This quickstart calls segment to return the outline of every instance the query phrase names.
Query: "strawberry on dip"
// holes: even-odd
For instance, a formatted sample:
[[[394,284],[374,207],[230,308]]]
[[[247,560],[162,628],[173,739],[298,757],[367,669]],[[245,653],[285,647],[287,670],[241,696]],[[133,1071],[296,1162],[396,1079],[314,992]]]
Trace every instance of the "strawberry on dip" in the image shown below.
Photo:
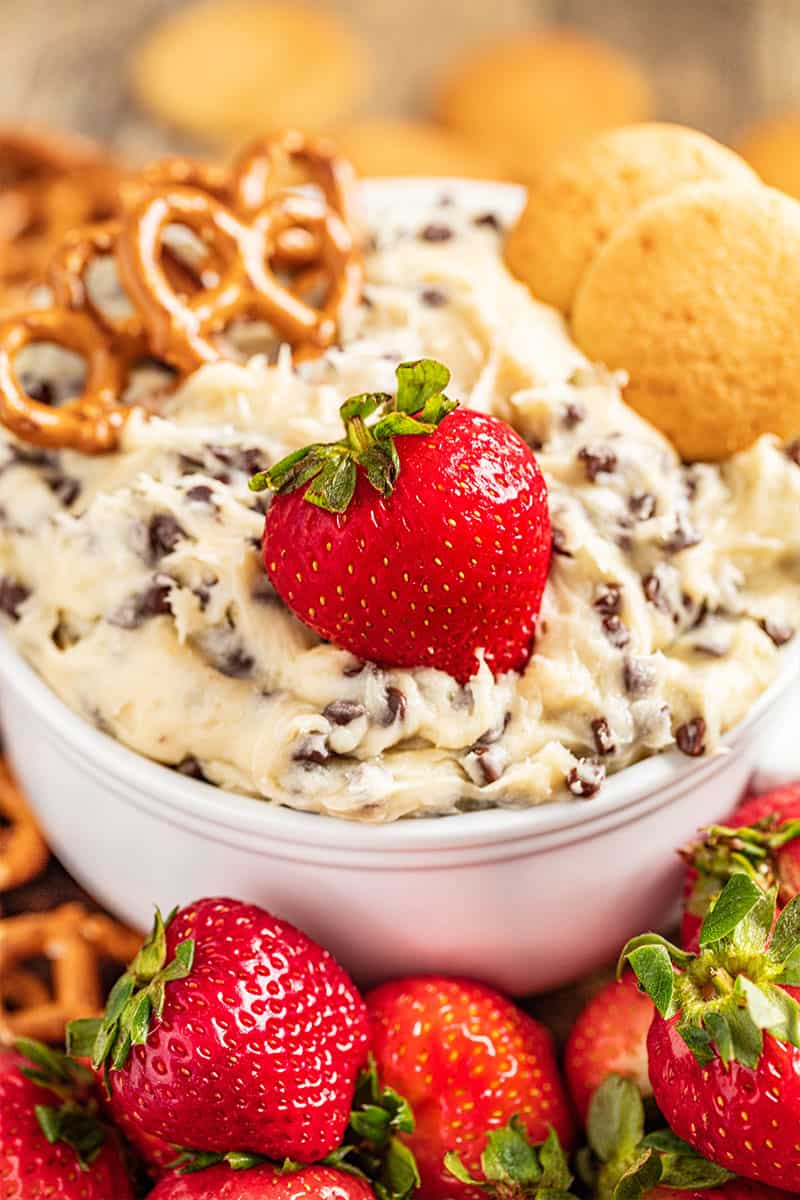
[[[276,591],[296,616],[324,639],[382,667],[434,667],[465,683],[478,669],[481,654],[494,675],[524,668],[530,656],[550,559],[552,537],[546,486],[532,450],[512,428],[495,417],[459,408],[443,394],[451,376],[447,368],[431,359],[398,366],[396,396],[380,393],[356,395],[341,406],[346,435],[337,443],[312,445],[295,452],[250,482],[255,490],[270,487],[276,494],[267,513],[263,539],[264,565]]]

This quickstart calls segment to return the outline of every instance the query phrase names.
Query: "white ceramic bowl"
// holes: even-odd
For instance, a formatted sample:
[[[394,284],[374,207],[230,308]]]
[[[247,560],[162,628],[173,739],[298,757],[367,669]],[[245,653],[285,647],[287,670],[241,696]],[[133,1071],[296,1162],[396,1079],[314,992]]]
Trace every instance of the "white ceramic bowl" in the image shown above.
[[[257,902],[298,924],[328,946],[362,983],[413,972],[446,972],[478,977],[519,995],[565,983],[613,958],[627,937],[665,921],[674,907],[681,868],[674,851],[700,827],[728,814],[756,765],[760,746],[791,704],[790,685],[797,675],[800,646],[789,649],[781,676],[713,757],[693,761],[673,751],[622,770],[592,801],[558,802],[524,811],[492,811],[371,826],[295,812],[187,779],[130,751],[84,722],[59,700],[4,639],[0,643],[0,707],[8,752],[54,849],[69,870],[98,900],[128,922],[146,928],[155,902],[166,908],[208,894],[229,894]],[[408,181],[368,186],[372,208],[400,191],[412,205],[446,188],[509,218],[520,204],[520,190],[499,185]]]

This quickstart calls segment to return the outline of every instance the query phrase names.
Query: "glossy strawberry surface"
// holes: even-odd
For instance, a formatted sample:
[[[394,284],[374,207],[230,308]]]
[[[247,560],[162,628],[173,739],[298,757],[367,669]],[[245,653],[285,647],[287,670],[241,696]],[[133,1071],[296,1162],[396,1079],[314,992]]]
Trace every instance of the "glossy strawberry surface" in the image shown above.
[[[718,1057],[701,1066],[676,1030],[677,1017],[667,1021],[657,1015],[647,1036],[650,1074],[656,1102],[673,1131],[706,1158],[742,1176],[790,1192],[800,1192],[800,1050],[765,1033],[762,1058],[754,1069],[732,1060],[726,1067]],[[800,989],[785,989],[799,999]]]
[[[444,1200],[448,1197],[479,1197],[481,1191],[457,1181],[444,1169],[444,1153],[454,1150],[471,1172],[480,1174],[480,1157],[486,1143],[486,1132],[506,1125],[513,1116],[519,1116],[532,1143],[544,1141],[551,1125],[566,1148],[572,1143],[573,1127],[569,1106],[558,1071],[551,1035],[546,1029],[493,989],[470,981],[418,977],[388,984],[374,990],[366,998],[373,1031],[373,1049],[380,1079],[406,1097],[415,1113],[416,1130],[405,1139],[417,1158],[425,1200]]]
[[[324,639],[385,667],[435,667],[464,682],[477,671],[479,649],[494,674],[523,669],[530,656],[550,558],[551,534],[546,485],[531,449],[508,424],[485,414],[457,408],[429,436],[398,436],[395,441],[400,466],[392,494],[382,497],[360,469],[353,499],[344,513],[327,512],[306,500],[302,490],[275,495],[267,514],[263,542],[264,563],[274,588],[294,613]]]
[[[266,1165],[236,1172],[224,1164],[191,1174],[171,1176],[162,1180],[150,1194],[149,1200],[374,1200],[374,1195],[367,1182],[329,1167],[320,1166],[308,1167],[299,1171],[281,1174],[272,1166]]]
[[[118,1143],[110,1131],[98,1156],[82,1170],[75,1148],[63,1142],[49,1143],[36,1117],[36,1106],[49,1107],[60,1104],[59,1098],[51,1091],[32,1082],[22,1074],[21,1068],[32,1065],[15,1052],[0,1050],[0,1200],[133,1200],[133,1190]]]
[[[300,931],[256,906],[228,899],[204,899],[179,911],[167,928],[167,956],[170,960],[180,942],[194,940],[194,960],[188,976],[167,983],[162,1019],[153,1019],[145,1045],[134,1045],[123,1067],[109,1071],[115,1112],[123,1127],[187,1148],[220,1152],[249,1151],[282,1161],[286,1156],[303,1163],[319,1160],[339,1144],[347,1124],[356,1078],[367,1053],[367,1019],[363,1001],[347,975],[329,954]]]
[[[608,1075],[617,1074],[631,1079],[644,1097],[652,1094],[648,1076],[647,1035],[655,1010],[651,999],[639,990],[634,977],[628,972],[622,980],[609,982],[589,1001],[579,1015],[569,1035],[565,1049],[564,1068],[573,1101],[580,1117],[585,1122],[592,1094]]]

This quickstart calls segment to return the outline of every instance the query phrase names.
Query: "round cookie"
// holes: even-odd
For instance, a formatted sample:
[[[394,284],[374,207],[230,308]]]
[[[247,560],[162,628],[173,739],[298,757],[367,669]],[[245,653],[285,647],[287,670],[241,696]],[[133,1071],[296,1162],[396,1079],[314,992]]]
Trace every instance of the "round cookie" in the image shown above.
[[[487,152],[456,133],[431,123],[389,119],[369,119],[338,127],[333,134],[337,145],[363,177],[396,176],[454,176],[485,179],[503,179],[509,177],[508,169]]]
[[[675,125],[653,123],[623,127],[598,135],[556,160],[531,187],[525,209],[510,232],[505,247],[506,262],[514,274],[525,282],[536,297],[568,313],[582,274],[605,241],[645,202],[687,183],[725,179],[744,184],[758,182],[755,173],[737,154],[698,131]]]
[[[743,131],[737,141],[736,148],[766,183],[800,199],[800,113],[792,113],[755,123]]]
[[[558,153],[607,128],[648,119],[654,104],[649,84],[639,67],[625,56],[598,41],[569,30],[555,30],[506,38],[483,47],[455,67],[440,89],[436,113],[442,121],[508,163],[520,179],[530,179]]]
[[[574,339],[590,358],[629,372],[626,401],[668,437],[686,460],[721,460],[751,444],[767,431],[788,439],[800,433],[800,323],[797,318],[797,297],[800,293],[800,204],[775,190],[716,182],[688,185],[643,206],[606,244],[584,275],[573,308]]]
[[[294,125],[315,133],[351,112],[362,93],[369,78],[368,61],[358,41],[336,20],[315,8],[266,0],[208,0],[204,4],[181,7],[158,25],[135,53],[132,69],[133,84],[141,101],[158,118],[200,138],[229,142]]]

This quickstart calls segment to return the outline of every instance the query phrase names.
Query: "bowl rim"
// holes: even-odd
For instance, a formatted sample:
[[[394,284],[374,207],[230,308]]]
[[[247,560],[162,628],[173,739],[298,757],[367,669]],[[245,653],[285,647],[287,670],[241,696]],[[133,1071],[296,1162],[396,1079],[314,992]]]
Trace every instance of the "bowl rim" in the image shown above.
[[[527,808],[496,808],[444,816],[427,815],[386,822],[363,822],[343,817],[307,812],[189,778],[106,735],[68,707],[25,660],[5,633],[0,630],[0,681],[10,694],[17,693],[67,751],[98,772],[106,773],[125,789],[132,801],[147,795],[150,807],[180,814],[184,820],[306,847],[375,853],[404,851],[449,850],[513,843],[525,838],[574,831],[585,839],[592,824],[603,824],[616,815],[653,803],[653,796],[663,792],[665,802],[715,770],[721,754],[729,753],[800,674],[800,638],[780,652],[784,660],[778,676],[756,701],[743,720],[724,735],[716,754],[694,760],[673,749],[646,757],[609,777],[599,795],[587,803],[578,799],[549,801]],[[524,200],[525,188],[517,184],[443,176],[368,180],[364,190],[368,203],[397,203],[398,193],[428,204],[439,193],[451,193],[471,207],[495,208],[506,221],[515,215]]]

